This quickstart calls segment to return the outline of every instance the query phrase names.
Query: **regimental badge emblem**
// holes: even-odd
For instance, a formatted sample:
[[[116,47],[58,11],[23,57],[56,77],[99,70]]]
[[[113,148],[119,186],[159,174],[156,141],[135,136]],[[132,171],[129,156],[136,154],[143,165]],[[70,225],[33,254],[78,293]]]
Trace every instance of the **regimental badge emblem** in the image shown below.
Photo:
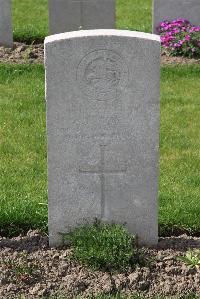
[[[128,68],[123,58],[117,53],[113,51],[109,50],[98,50],[91,52],[84,57],[79,64],[77,70],[77,80],[83,94],[92,99],[103,101],[115,99],[122,93],[128,82],[129,73]]]

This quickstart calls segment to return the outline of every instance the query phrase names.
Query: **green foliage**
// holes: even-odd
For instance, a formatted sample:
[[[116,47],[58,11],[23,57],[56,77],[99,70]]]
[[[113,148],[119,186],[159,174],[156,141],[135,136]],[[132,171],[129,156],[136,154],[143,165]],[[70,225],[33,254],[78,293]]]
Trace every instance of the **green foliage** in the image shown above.
[[[185,256],[181,256],[177,258],[182,261],[190,268],[200,267],[200,250],[190,250],[186,252]]]
[[[88,265],[95,269],[114,270],[125,270],[126,268],[138,263],[139,261],[137,253],[138,251],[135,244],[135,238],[129,235],[125,228],[119,225],[112,224],[112,225],[97,222],[92,225],[85,225],[78,228],[68,234],[64,238],[66,242],[71,244],[73,248],[73,255],[74,259],[86,265]]]

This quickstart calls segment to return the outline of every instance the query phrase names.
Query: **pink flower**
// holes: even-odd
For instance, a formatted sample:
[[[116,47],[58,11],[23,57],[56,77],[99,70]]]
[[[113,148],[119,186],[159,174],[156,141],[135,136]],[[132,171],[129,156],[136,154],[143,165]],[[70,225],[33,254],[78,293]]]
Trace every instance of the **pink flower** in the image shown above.
[[[161,45],[168,50],[171,54],[176,55],[182,55],[192,57],[196,56],[194,57],[200,56],[200,26],[198,27],[194,26],[187,20],[180,18],[170,22],[166,20],[160,23],[160,25],[157,29],[158,32],[161,36]]]
[[[188,35],[186,35],[185,38],[186,41],[190,41],[190,36]]]

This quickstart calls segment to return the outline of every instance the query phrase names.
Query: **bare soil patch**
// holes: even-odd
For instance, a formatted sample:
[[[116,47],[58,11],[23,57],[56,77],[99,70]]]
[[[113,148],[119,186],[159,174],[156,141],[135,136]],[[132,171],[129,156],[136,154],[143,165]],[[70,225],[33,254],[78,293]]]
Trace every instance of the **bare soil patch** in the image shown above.
[[[200,59],[196,59],[183,57],[179,56],[181,57],[175,57],[171,56],[168,54],[163,52],[161,56],[161,64],[166,65],[187,65],[196,64],[200,64]]]
[[[14,48],[12,49],[8,48],[0,47],[0,63],[11,63],[15,64],[34,63],[41,63],[41,65],[44,61],[44,45],[42,44],[36,44],[28,45],[24,43],[15,42],[14,44]],[[193,64],[200,64],[200,59],[193,59],[182,57],[173,57],[168,55],[167,53],[163,52],[161,58],[161,62],[163,65],[184,64],[182,65]]]
[[[147,299],[159,294],[171,297],[184,294],[193,293],[200,296],[200,268],[190,269],[182,262],[176,258],[182,255],[190,248],[200,248],[200,238],[183,235],[176,237],[160,238],[159,243],[157,248],[147,250],[147,254],[152,260],[150,267],[138,267],[134,270],[129,270],[125,273],[112,273],[97,271],[93,271],[71,260],[72,250],[69,248],[52,249],[48,247],[48,238],[43,236],[37,231],[29,231],[26,236],[20,236],[12,239],[0,238],[0,298],[10,299],[15,298],[21,294],[25,298],[34,299],[43,297],[47,298],[51,295],[60,294],[64,295],[68,298],[75,298],[78,294],[82,298],[88,298],[91,294],[95,295],[101,293],[106,294],[120,292],[127,294],[142,293]]]
[[[28,45],[24,43],[15,42],[14,45],[13,49],[9,48],[0,47],[0,63],[25,64],[23,63],[43,63],[44,59],[44,48],[43,44],[36,44]]]

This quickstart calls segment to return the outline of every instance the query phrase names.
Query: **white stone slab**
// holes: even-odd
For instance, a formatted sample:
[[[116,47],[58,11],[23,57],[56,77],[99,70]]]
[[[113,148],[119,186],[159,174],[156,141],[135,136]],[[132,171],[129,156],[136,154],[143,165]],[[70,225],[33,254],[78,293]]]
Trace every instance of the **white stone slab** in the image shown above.
[[[45,41],[45,54],[48,149],[48,187],[49,209],[49,238],[51,246],[61,245],[62,241],[61,235],[85,221],[92,222],[95,218],[111,222],[125,224],[131,233],[138,235],[140,244],[156,245],[158,236],[157,208],[158,174],[159,129],[159,93],[160,71],[160,36],[136,32],[113,30],[92,30],[66,33],[48,37]]]
[[[60,33],[65,32],[73,31],[83,29],[94,29],[115,28],[115,0],[49,0],[49,22],[50,34]]]
[[[183,18],[189,20],[193,25],[200,26],[200,0],[153,0],[153,32],[156,33],[156,29],[163,20],[167,20],[171,21],[171,20],[179,18]]]
[[[12,27],[11,8],[11,0],[0,0],[0,46],[11,47],[13,46],[13,38]]]

